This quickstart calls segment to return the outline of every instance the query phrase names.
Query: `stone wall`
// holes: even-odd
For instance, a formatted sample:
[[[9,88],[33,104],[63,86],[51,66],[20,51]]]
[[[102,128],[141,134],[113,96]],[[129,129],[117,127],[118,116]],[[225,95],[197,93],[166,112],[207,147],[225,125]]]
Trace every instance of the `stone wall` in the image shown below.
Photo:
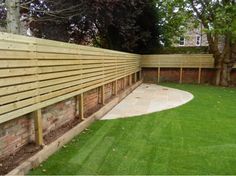
[[[26,115],[21,117],[7,122],[0,125],[0,158],[8,155],[13,154],[25,145],[29,143],[34,141],[34,122],[32,118],[30,113]],[[43,130],[43,134],[46,135],[52,131],[57,129],[68,122],[72,121],[76,116],[76,98],[74,97],[58,103],[47,107],[42,109]],[[102,105],[98,103],[101,97],[99,87],[84,93],[84,114],[85,118],[89,116],[98,110]],[[129,87],[129,78],[125,77],[124,79],[118,79],[117,84],[118,93],[121,93],[125,88]],[[106,103],[110,101],[114,95],[112,93],[112,83],[110,83],[105,85],[105,101]],[[121,88],[124,87],[124,89]]]

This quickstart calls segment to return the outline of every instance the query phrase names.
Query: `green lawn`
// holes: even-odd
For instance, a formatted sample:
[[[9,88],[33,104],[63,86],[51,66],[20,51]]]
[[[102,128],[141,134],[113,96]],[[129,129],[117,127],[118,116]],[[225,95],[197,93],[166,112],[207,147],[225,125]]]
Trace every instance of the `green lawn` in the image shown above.
[[[185,90],[191,92],[195,97],[192,101],[180,107],[173,109],[151,114],[133,118],[105,121],[97,121],[84,133],[76,137],[72,142],[48,159],[42,166],[30,172],[29,174],[64,174],[140,174],[138,175],[147,174],[236,174],[236,89],[230,88],[220,88],[209,86],[165,84],[164,85]]]

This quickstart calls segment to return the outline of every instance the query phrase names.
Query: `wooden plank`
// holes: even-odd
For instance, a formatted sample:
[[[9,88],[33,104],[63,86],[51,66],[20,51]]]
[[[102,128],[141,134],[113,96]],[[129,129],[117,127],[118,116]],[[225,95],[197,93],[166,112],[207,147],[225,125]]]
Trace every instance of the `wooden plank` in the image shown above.
[[[157,79],[157,83],[160,83],[160,78],[161,74],[160,76],[161,72],[161,67],[158,67],[158,72]]]
[[[121,87],[123,91],[125,88],[125,78],[122,78],[121,83]]]
[[[82,120],[84,120],[84,94],[82,93],[78,96],[79,98],[79,118]]]
[[[139,79],[142,80],[142,70],[140,70],[139,73]]]
[[[53,98],[39,104],[36,104],[32,103],[32,105],[27,107],[16,110],[0,116],[0,123],[4,123],[5,122],[21,116],[40,108],[46,107],[55,103],[59,102],[77,95],[87,91],[91,90],[100,86],[103,84],[110,83],[108,82],[114,81],[117,79],[115,78],[119,79],[123,77],[121,76],[117,76],[117,77],[112,79],[104,82],[105,83],[97,83],[92,86],[88,87],[65,94],[58,97]],[[128,76],[127,74],[126,76]]]
[[[43,146],[43,133],[42,120],[42,116],[41,109],[38,110],[34,112],[33,113],[34,122],[35,130],[35,140],[36,144],[41,146],[42,144]]]
[[[29,38],[22,36],[8,34],[4,35],[0,35],[0,97],[1,95],[0,104],[0,123],[13,119],[25,114],[30,113],[39,109],[53,104],[71,97],[76,96],[84,92],[101,86],[103,87],[101,91],[104,93],[104,85],[115,81],[116,85],[114,92],[117,94],[117,79],[122,79],[122,85],[124,88],[124,77],[139,71],[141,66],[139,64],[141,56],[127,53],[81,46],[59,42],[45,40],[41,39]],[[104,94],[103,96],[103,103],[104,101]]]
[[[115,80],[115,95],[119,94],[118,93],[118,82],[119,81]]]
[[[34,75],[30,75],[28,76],[21,76],[17,77],[1,78],[0,81],[0,87],[12,85],[21,84],[32,82],[35,82],[37,79],[38,78]]]
[[[98,86],[98,102],[99,104],[103,104],[103,90],[101,89],[103,89],[101,85],[99,88]]]
[[[132,86],[132,75],[129,75],[129,85]]]
[[[10,112],[18,109],[23,108],[27,106],[29,106],[33,104],[37,104],[37,99],[38,98],[35,97],[31,98],[23,100],[9,104],[0,106],[0,114],[2,114]],[[28,111],[26,114],[29,113]],[[35,110],[34,108],[33,112]]]
[[[11,94],[25,91],[30,90],[37,88],[38,84],[35,82],[31,83],[29,83],[17,85],[10,86],[4,87],[0,87],[0,96],[7,95]]]
[[[116,96],[117,94],[117,80],[113,82],[112,83],[112,89],[113,87],[112,91],[113,89],[112,94]]]
[[[201,67],[206,68],[214,68],[214,59],[212,55],[210,54],[174,54],[170,55],[143,55],[141,61],[142,68],[143,67],[154,67],[152,68],[159,67],[178,68],[182,67],[185,68],[197,68]]]
[[[33,60],[17,60],[17,58],[13,60],[4,60],[0,59],[0,68],[11,68],[15,67],[13,68],[26,67],[32,67],[37,66],[37,61]]]
[[[37,68],[17,68],[19,69],[12,68],[8,69],[10,68],[6,69],[0,69],[0,78],[6,77],[19,76],[23,76],[27,75],[36,74],[37,72]]]
[[[8,95],[6,96],[2,96],[0,99],[0,106],[11,102],[16,102],[21,100],[24,99],[31,97],[37,96],[38,94],[37,90],[32,90],[30,91],[22,92],[15,94]]]
[[[102,85],[101,88],[101,104],[104,105],[105,103],[105,85]]]
[[[179,83],[181,84],[182,83],[183,73],[183,68],[181,66],[180,71],[180,76]]]
[[[201,78],[202,68],[199,68],[198,73],[198,84],[202,83],[201,82]]]

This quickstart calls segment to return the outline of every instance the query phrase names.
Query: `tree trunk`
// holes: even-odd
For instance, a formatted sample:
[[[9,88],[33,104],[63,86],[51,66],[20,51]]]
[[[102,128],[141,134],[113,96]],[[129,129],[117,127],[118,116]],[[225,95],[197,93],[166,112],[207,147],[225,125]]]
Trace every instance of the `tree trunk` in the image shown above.
[[[7,14],[7,32],[16,34],[20,34],[20,0],[6,0]]]
[[[230,59],[226,57],[226,54],[225,56],[221,56],[224,58],[220,59],[220,63],[218,63],[216,74],[216,85],[219,86],[229,86],[231,83],[231,72],[234,65],[234,64],[230,63],[232,62],[226,62]]]
[[[220,85],[223,86],[229,86],[230,82],[229,83],[230,80],[228,78],[228,74],[229,70],[228,69],[228,65],[227,64],[223,64],[222,68],[223,66],[222,70],[221,81]]]

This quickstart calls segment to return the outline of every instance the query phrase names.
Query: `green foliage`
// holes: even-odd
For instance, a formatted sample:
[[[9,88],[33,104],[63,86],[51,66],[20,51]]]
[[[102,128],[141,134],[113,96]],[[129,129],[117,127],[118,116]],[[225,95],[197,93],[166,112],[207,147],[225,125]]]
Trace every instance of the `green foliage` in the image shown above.
[[[236,175],[236,137],[236,122],[235,118],[236,110],[235,106],[236,102],[236,90],[232,88],[222,88],[209,86],[193,85],[165,84],[167,86],[182,89],[190,92],[194,95],[194,99],[190,102],[180,107],[164,111],[131,118],[123,119],[99,121],[95,122],[87,131],[76,137],[64,148],[52,156],[38,168],[28,173],[31,175],[121,175],[229,175]]]
[[[154,48],[160,46],[159,38],[160,34],[160,30],[158,25],[159,21],[158,11],[155,0],[139,0],[131,1],[117,0],[113,1],[109,0],[59,0],[57,1],[43,1],[43,3],[35,0],[35,7],[40,9],[32,12],[34,20],[30,27],[37,29],[37,36],[52,39],[58,39],[64,41],[68,41],[70,40],[75,43],[84,44],[90,44],[92,43],[96,46],[116,50],[139,53],[148,53],[152,52]],[[50,11],[47,13],[41,13],[46,11]]]
[[[191,22],[191,17],[190,19],[191,14],[185,10],[185,6],[178,0],[175,1],[171,0],[158,0],[157,3],[159,15],[161,20],[160,21],[160,29],[162,33],[161,34],[161,40],[165,47],[167,47],[171,46],[177,36],[181,36],[186,30]]]
[[[97,33],[98,38],[96,38],[95,42],[102,47],[117,50],[139,53],[149,53],[155,48],[159,46],[159,36],[158,21],[159,21],[157,8],[156,7],[155,1],[151,0],[125,1],[121,0],[113,1],[103,0],[105,1],[94,1],[92,4],[91,1],[85,1],[82,7],[86,10],[84,14],[88,20],[90,20],[96,27],[98,32]]]
[[[5,20],[0,20],[0,26],[2,27],[6,27],[7,24]]]
[[[161,48],[156,50],[155,54],[205,54],[209,53],[208,48],[207,46],[202,46],[200,47],[169,47]]]
[[[160,7],[163,17],[165,17],[165,25],[163,25],[164,32],[164,36],[167,38],[166,41],[171,41],[166,43],[169,45],[174,36],[180,36],[182,31],[181,30],[181,26],[184,26],[184,28],[189,28],[188,24],[193,23],[196,27],[201,23],[203,24],[206,32],[215,35],[215,34],[220,35],[231,35],[231,39],[235,39],[236,35],[236,4],[235,0],[220,1],[198,0],[160,0]]]

